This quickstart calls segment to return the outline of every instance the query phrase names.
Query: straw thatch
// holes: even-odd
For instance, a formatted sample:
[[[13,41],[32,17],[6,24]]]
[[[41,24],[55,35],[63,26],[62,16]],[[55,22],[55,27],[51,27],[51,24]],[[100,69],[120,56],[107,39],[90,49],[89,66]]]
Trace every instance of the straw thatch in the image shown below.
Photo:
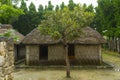
[[[15,41],[14,40],[14,44],[19,44],[24,38],[24,36],[20,33],[13,29],[12,25],[6,24],[2,24],[4,25],[0,25],[0,34],[2,34],[8,31],[9,30],[13,30],[14,36],[17,36],[19,40]]]
[[[86,27],[82,29],[83,35],[82,35],[77,39],[74,41],[75,43],[86,44],[101,44],[106,43],[106,40],[102,37],[100,33],[99,33],[95,30],[89,27]]]
[[[96,31],[89,27],[86,27],[82,29],[83,34],[82,35],[81,34],[79,38],[72,41],[69,43],[83,44],[101,44],[106,42],[104,38]],[[60,40],[54,40],[52,39],[48,36],[41,35],[39,30],[37,29],[39,28],[36,28],[32,31],[24,38],[23,43],[26,44],[50,44],[59,43],[62,41]]]

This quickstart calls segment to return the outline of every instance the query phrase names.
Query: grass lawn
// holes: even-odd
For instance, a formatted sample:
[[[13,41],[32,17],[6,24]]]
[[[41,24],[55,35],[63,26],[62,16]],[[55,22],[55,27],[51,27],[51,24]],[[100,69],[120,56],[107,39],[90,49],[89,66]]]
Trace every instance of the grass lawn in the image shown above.
[[[80,69],[71,70],[71,74],[72,78],[69,79],[65,78],[65,70],[61,69],[60,71],[60,69],[56,70],[57,69],[53,70],[55,69],[50,70],[52,69],[43,69],[45,70],[39,69],[24,69],[16,70],[14,74],[14,80],[120,80],[120,72],[118,70],[112,69],[82,69],[84,68]],[[110,62],[114,64],[116,69],[119,69],[120,67],[120,56],[118,54],[111,52],[107,51],[103,51],[103,59],[106,61]]]
[[[102,55],[104,60],[110,62],[115,65],[115,68],[120,68],[120,54],[119,54],[115,52],[105,51],[104,50]]]

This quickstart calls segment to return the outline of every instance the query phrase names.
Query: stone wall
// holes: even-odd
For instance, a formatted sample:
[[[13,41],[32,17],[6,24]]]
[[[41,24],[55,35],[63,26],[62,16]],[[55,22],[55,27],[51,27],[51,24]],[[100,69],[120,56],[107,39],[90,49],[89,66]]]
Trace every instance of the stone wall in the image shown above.
[[[13,76],[14,64],[14,49],[13,40],[12,39],[4,38],[0,38],[0,80],[13,80]]]

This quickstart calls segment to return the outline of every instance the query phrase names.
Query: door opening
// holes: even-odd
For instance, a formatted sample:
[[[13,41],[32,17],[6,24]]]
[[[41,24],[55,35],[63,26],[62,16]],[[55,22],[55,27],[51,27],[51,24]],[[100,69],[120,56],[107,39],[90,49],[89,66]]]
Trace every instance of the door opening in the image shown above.
[[[74,46],[74,44],[69,44],[68,47],[68,55],[70,60],[71,60],[75,59]]]
[[[40,50],[39,55],[39,59],[42,60],[48,60],[48,46],[46,45],[40,45],[39,50]]]

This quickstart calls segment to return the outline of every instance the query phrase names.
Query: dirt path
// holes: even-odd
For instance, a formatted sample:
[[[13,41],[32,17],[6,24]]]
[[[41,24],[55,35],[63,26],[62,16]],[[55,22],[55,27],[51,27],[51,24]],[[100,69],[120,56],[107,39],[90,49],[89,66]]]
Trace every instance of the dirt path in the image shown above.
[[[54,70],[47,69],[43,70],[35,69],[24,69],[16,70],[14,74],[15,78],[14,76],[14,80],[120,80],[120,70],[119,72],[120,66],[120,59],[119,55],[115,53],[109,52],[107,52],[107,51],[102,54],[103,55],[103,59],[108,62],[110,62],[115,65],[115,70],[113,69],[79,69],[71,70],[71,74],[72,78],[69,79],[65,78],[65,70],[61,69],[63,70],[57,69],[59,70],[54,69],[56,70],[52,69]]]

